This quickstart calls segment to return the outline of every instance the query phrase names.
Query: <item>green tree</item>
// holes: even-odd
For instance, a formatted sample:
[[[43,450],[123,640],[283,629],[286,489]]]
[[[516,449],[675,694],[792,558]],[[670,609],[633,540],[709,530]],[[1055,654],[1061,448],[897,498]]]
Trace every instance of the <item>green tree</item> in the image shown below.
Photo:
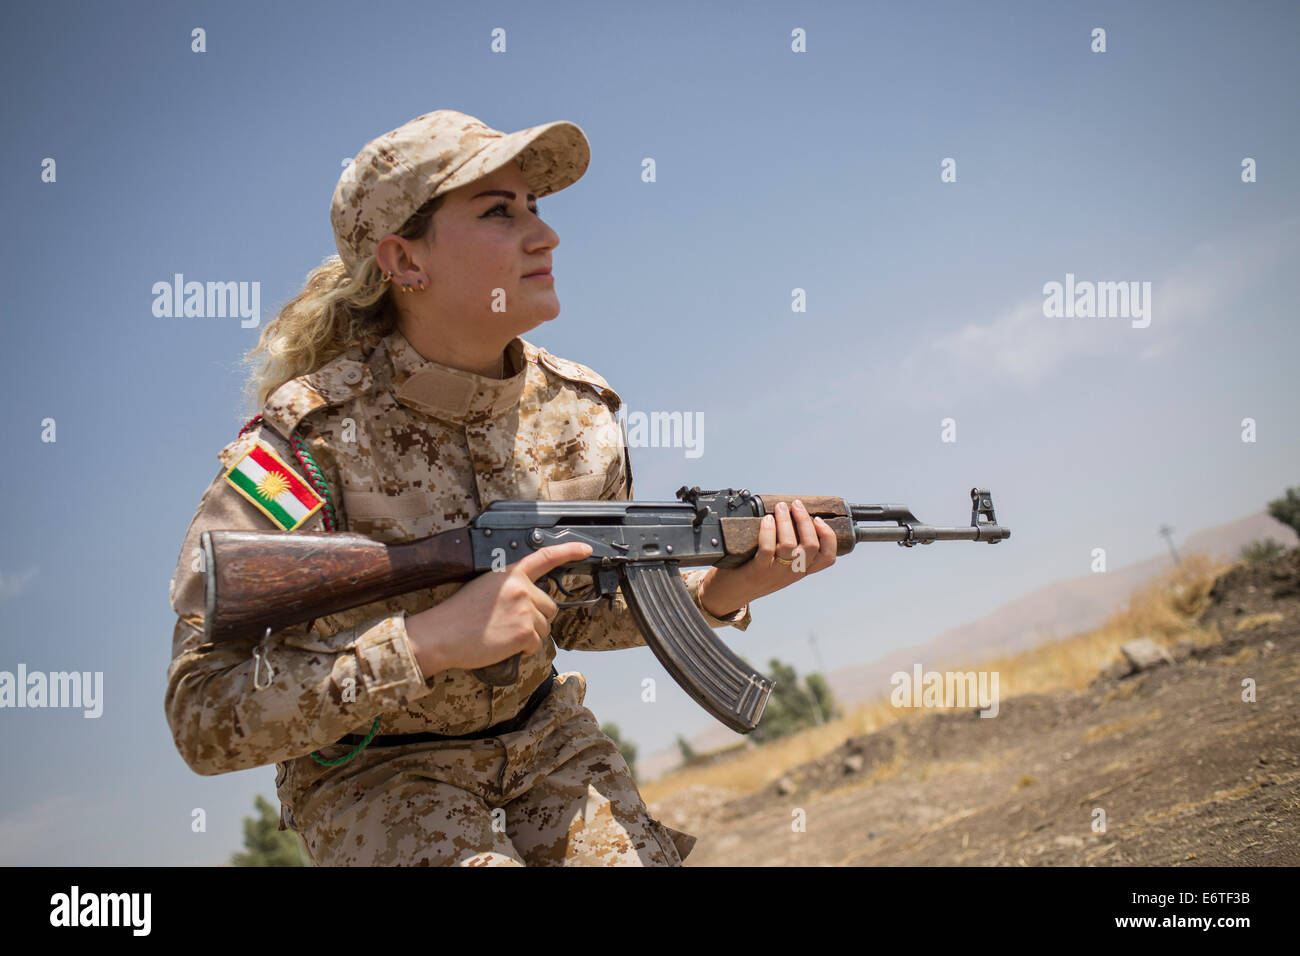
[[[230,861],[232,866],[306,866],[310,864],[298,835],[292,830],[278,830],[279,814],[274,806],[259,794],[255,799],[256,817],[244,817],[243,822],[245,852],[233,854]]]
[[[1283,498],[1276,499],[1268,503],[1268,512],[1272,517],[1300,533],[1300,486],[1288,488]]]
[[[1240,553],[1241,558],[1249,562],[1268,560],[1284,553],[1286,549],[1284,545],[1269,537],[1262,540],[1253,541],[1243,546]]]
[[[636,766],[637,748],[634,743],[622,739],[617,725],[613,723],[605,723],[600,726],[600,731],[613,741],[625,760],[634,778],[636,777]]]
[[[810,674],[801,684],[794,667],[771,658],[767,672],[776,684],[768,700],[758,727],[751,736],[757,744],[774,740],[840,717],[841,712],[824,678],[818,674]]]
[[[676,739],[676,743],[680,752],[684,766],[688,766],[695,762],[698,756],[687,740],[680,733]]]
[[[819,723],[823,723],[838,718],[842,714],[824,677],[816,672],[805,676],[805,683],[807,691],[811,694],[816,704],[816,708],[822,717]]]

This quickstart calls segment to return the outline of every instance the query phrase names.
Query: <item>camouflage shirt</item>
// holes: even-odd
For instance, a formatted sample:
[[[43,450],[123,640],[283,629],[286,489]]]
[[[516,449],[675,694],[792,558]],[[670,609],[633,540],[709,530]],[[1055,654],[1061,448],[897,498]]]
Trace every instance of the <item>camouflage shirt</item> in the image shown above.
[[[224,480],[225,470],[259,442],[275,451],[300,477],[307,478],[288,440],[295,430],[322,473],[337,516],[338,528],[396,544],[465,525],[493,500],[631,499],[632,479],[625,437],[615,414],[621,399],[596,372],[517,338],[506,348],[512,374],[497,380],[430,362],[396,330],[365,356],[357,348],[280,387],[268,399],[261,422],[220,451],[221,468],[202,497],[186,536],[169,590],[176,621],[165,700],[167,717],[178,751],[197,773],[214,774],[300,759],[350,733],[366,734],[377,715],[384,734],[431,732],[463,736],[514,716],[549,673],[556,645],[569,650],[605,650],[645,645],[621,593],[613,604],[560,610],[541,653],[523,659],[517,684],[492,688],[466,670],[447,670],[423,679],[406,632],[405,618],[452,596],[461,583],[424,589],[281,630],[264,638],[209,645],[202,640],[203,588],[198,541],[205,529],[278,530],[266,516]],[[747,605],[723,621],[699,608],[711,626],[746,628],[751,620]],[[698,585],[707,568],[681,572],[698,608]],[[298,530],[319,531],[325,526],[322,508]]]

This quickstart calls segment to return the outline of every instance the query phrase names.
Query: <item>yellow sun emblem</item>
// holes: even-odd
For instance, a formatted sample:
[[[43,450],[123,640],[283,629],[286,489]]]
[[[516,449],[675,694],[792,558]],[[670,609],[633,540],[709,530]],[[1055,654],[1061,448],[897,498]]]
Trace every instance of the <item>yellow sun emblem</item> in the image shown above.
[[[257,492],[268,500],[274,500],[290,488],[286,479],[278,473],[268,472],[257,485]]]

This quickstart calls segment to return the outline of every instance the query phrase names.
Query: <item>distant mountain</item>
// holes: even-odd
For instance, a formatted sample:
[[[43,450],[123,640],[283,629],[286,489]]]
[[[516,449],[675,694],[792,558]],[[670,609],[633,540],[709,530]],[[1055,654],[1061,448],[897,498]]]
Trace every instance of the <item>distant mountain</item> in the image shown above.
[[[888,693],[890,675],[900,670],[910,671],[916,661],[923,662],[927,668],[942,668],[945,664],[970,665],[985,659],[1016,653],[1094,628],[1123,606],[1137,589],[1167,572],[1173,561],[1167,554],[1099,574],[1087,574],[1049,584],[970,623],[951,628],[929,642],[897,650],[877,660],[828,672],[826,678],[838,701],[851,707]],[[1235,560],[1244,544],[1270,536],[1290,549],[1300,543],[1300,537],[1290,528],[1263,512],[1198,532],[1177,545],[1180,554],[1207,553],[1216,559]],[[649,780],[672,769],[681,759],[675,748],[650,754],[638,761],[640,778]],[[702,753],[735,742],[737,734],[715,725],[690,740],[691,746]]]

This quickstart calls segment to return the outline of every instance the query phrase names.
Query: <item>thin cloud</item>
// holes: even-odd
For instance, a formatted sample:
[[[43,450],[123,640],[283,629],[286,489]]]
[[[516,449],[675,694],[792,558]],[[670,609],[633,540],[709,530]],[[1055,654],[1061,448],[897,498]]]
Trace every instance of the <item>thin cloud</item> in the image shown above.
[[[1084,321],[1067,321],[1047,319],[1043,316],[1042,296],[1019,304],[1012,311],[985,325],[969,324],[954,333],[939,337],[932,343],[929,356],[921,357],[914,354],[904,361],[935,363],[935,371],[949,380],[964,369],[964,378],[991,377],[1000,381],[1010,380],[1024,387],[1035,386],[1070,355],[1098,354],[1107,350],[1106,340]]]
[[[899,362],[900,381],[913,387],[899,394],[955,396],[989,383],[1010,383],[1030,391],[1070,360],[1082,356],[1131,354],[1141,361],[1155,361],[1171,355],[1178,343],[1179,329],[1194,323],[1220,320],[1234,300],[1282,261],[1296,258],[1298,219],[1284,219],[1265,230],[1202,241],[1192,248],[1178,268],[1162,279],[1152,281],[1151,324],[1149,329],[1133,328],[1129,319],[1073,319],[1044,317],[1041,287],[1003,314],[985,323],[969,323],[920,345]],[[1077,281],[1121,280],[1141,277],[1078,275]],[[1059,276],[1044,276],[1043,281],[1063,281],[1065,268]]]
[[[1257,280],[1283,260],[1294,261],[1297,251],[1300,220],[1293,217],[1276,222],[1264,230],[1204,240],[1195,245],[1183,263],[1152,292],[1155,303],[1155,322],[1163,320],[1167,327],[1188,321],[1223,316],[1223,311],[1239,293],[1250,288]]]

